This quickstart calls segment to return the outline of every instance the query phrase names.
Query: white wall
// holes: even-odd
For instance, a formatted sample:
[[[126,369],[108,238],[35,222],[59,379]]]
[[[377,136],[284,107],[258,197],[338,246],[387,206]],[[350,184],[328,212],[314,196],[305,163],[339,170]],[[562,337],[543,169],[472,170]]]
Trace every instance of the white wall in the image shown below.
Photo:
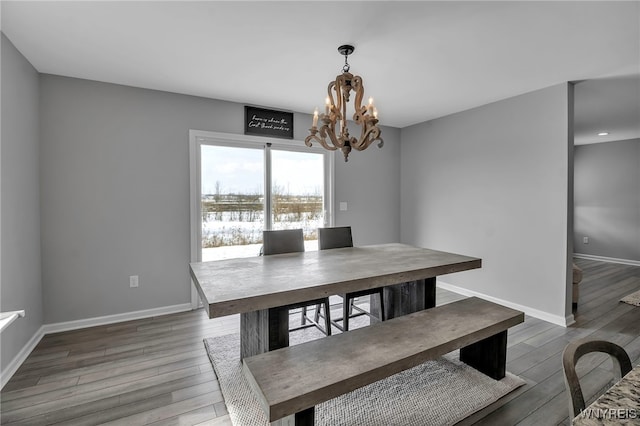
[[[189,192],[188,129],[243,134],[244,105],[228,102],[49,75],[41,75],[41,116],[42,262],[44,295],[47,302],[44,310],[46,323],[54,323],[190,303],[189,259]],[[399,129],[384,128],[385,148],[370,147],[366,152],[352,152],[346,165],[339,150],[336,154],[336,201],[348,201],[349,211],[336,213],[336,224],[352,224],[359,244],[399,242]],[[294,118],[295,139],[304,140],[312,115],[295,113]],[[129,289],[128,276],[140,275],[140,288]]]
[[[1,150],[0,174],[1,200],[0,226],[1,236],[0,310],[4,312],[25,309],[26,316],[13,322],[0,336],[0,369],[3,373],[2,383],[6,382],[7,367],[43,325],[42,306],[40,234],[38,115],[38,74],[28,61],[19,53],[8,39],[2,33],[1,42]]]
[[[446,283],[524,307],[528,312],[557,323],[571,321],[567,290],[569,239],[568,241],[571,189],[569,185],[571,149],[569,144],[571,91],[568,84],[562,84],[406,128],[401,130],[401,242],[483,258],[483,267],[479,270],[440,277]]]

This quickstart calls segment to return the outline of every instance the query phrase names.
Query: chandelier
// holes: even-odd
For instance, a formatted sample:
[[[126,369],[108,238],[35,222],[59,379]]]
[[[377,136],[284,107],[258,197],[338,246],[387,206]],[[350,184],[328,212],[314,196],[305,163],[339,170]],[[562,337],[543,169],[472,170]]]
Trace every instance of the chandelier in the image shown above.
[[[313,123],[310,131],[310,135],[306,137],[305,144],[311,148],[313,140],[328,150],[342,150],[346,162],[352,149],[362,151],[375,141],[379,141],[377,147],[383,147],[383,141],[380,135],[382,130],[377,126],[378,120],[378,112],[373,102],[373,98],[369,98],[368,105],[363,106],[364,88],[362,78],[354,75],[349,72],[348,56],[353,53],[354,47],[350,45],[342,45],[337,49],[345,58],[345,64],[342,69],[343,73],[328,84],[328,95],[325,102],[325,112],[319,115],[316,107],[313,117]],[[350,94],[353,89],[355,96],[353,120],[355,124],[361,127],[361,132],[359,138],[350,135],[347,125],[347,105],[350,99]],[[318,129],[318,119],[322,123]]]

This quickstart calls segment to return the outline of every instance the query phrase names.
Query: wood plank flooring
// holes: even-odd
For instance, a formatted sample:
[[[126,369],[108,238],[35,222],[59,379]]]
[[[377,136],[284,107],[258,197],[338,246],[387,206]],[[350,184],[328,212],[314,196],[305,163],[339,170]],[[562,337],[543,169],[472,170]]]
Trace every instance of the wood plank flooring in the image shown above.
[[[232,333],[239,331],[239,315],[209,320],[202,310],[195,311],[54,334],[45,336],[0,393],[0,423],[4,425],[38,425],[53,424],[76,425],[113,424],[128,425],[231,425],[218,384],[202,342],[203,338]],[[492,425],[545,425],[570,424],[561,366],[561,352],[570,340],[585,337],[603,338],[621,344],[628,352],[634,365],[640,363],[640,308],[618,302],[620,298],[640,288],[640,267],[576,259],[584,274],[575,325],[565,328],[530,317],[509,331],[507,370],[527,380],[527,385],[491,407],[466,420],[463,424]],[[608,385],[610,362],[606,356],[588,355],[578,365],[587,399]],[[464,297],[438,288],[438,305]]]

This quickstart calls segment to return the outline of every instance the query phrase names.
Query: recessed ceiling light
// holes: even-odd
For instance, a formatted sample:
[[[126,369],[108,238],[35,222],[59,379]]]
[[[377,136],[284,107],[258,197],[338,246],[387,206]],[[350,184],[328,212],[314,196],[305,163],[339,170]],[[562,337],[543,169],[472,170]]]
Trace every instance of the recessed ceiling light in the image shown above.
[[[609,132],[603,131],[604,132],[600,132],[596,135],[601,136],[605,136],[609,135]]]

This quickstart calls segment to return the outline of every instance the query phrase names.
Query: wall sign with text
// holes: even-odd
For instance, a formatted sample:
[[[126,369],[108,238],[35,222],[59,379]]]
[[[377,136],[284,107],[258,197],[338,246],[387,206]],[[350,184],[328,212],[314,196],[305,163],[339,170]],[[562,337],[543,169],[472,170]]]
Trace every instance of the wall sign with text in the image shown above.
[[[245,106],[245,134],[275,137],[289,139],[293,139],[293,113],[266,109],[248,106]]]

